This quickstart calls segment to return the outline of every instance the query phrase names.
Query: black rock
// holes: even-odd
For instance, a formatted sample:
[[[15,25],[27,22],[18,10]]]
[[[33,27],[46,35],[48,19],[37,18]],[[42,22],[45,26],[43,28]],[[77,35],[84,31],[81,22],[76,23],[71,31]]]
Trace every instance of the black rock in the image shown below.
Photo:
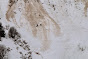
[[[9,37],[9,38],[18,39],[21,37],[20,35],[14,27],[11,27],[8,33]]]
[[[0,37],[5,37],[5,32],[1,23],[0,24]]]
[[[1,45],[0,46],[0,59],[4,59],[4,58],[6,55],[7,51],[5,46]]]

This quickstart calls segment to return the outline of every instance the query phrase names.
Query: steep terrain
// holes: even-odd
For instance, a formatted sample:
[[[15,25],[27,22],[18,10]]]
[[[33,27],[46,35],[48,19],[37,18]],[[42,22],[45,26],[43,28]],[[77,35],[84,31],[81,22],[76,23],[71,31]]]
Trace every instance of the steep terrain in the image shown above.
[[[88,9],[87,11],[88,5],[88,1],[86,0],[0,0],[0,59],[84,59],[88,59],[88,22]]]

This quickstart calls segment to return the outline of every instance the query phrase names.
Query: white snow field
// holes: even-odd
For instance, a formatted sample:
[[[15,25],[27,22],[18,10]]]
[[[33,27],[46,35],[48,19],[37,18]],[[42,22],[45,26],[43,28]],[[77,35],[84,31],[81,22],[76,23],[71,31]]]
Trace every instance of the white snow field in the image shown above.
[[[88,59],[88,9],[87,11],[88,5],[88,0],[0,0],[0,59]]]

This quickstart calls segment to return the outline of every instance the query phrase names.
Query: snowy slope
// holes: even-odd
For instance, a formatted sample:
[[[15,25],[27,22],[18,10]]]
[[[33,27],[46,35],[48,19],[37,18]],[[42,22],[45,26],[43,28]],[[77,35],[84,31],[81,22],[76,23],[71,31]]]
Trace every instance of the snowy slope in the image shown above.
[[[88,18],[87,14],[88,2],[87,0],[0,0],[0,59],[88,59],[88,22]]]

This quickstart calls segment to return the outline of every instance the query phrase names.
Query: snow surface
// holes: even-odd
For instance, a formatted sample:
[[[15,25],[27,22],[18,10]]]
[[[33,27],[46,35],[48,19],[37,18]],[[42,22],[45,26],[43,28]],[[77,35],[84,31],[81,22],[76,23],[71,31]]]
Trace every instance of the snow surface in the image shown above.
[[[20,39],[21,41],[25,40],[28,44],[30,47],[30,51],[32,52],[31,57],[32,55],[32,59],[88,59],[88,17],[85,16],[84,11],[84,6],[86,6],[82,3],[84,2],[76,2],[73,0],[41,0],[43,8],[47,11],[48,15],[60,26],[60,32],[61,32],[59,36],[55,36],[51,31],[49,35],[50,46],[47,50],[43,51],[41,51],[42,45],[42,44],[41,40],[36,37],[34,37],[31,30],[31,26],[30,26],[28,21],[26,20],[25,20],[24,16],[21,16],[22,14],[22,13],[18,11],[18,8],[16,9],[15,10],[17,14],[16,13],[15,17],[17,24],[13,22],[11,18],[11,22],[8,22],[6,19],[6,15],[5,15],[7,11],[8,1],[10,0],[0,0],[0,19],[1,17],[0,22],[2,23],[3,27],[9,26],[9,28],[11,27],[15,27],[17,31],[21,34],[21,38]],[[13,39],[8,37],[8,30],[5,29],[6,37],[4,38],[0,38],[3,40],[0,43],[1,45],[5,45],[6,47],[10,47],[10,49],[12,49],[8,54],[8,59],[25,59],[23,58],[19,58],[23,56],[18,52],[22,52],[24,56],[28,51],[25,50],[17,44],[17,46],[14,42]],[[20,7],[22,11],[24,7],[24,4],[22,0],[20,0],[19,0],[18,4],[21,2],[19,1],[21,1],[22,5]],[[17,51],[16,47],[20,47],[19,48]],[[21,21],[20,19],[20,15],[21,17]],[[51,28],[52,30],[52,25]],[[39,54],[36,53],[38,52]],[[16,5],[18,6],[20,5],[18,5]],[[22,27],[19,27],[20,26]]]

